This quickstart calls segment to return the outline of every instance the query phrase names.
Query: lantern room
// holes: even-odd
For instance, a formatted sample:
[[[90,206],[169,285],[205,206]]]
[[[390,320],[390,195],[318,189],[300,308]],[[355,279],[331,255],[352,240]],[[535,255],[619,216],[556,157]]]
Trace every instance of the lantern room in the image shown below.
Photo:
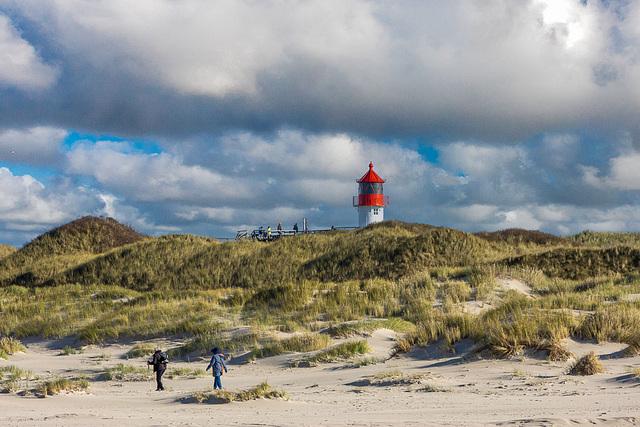
[[[383,183],[386,181],[382,179],[373,171],[373,166],[371,162],[369,165],[369,171],[364,174],[361,179],[355,181],[359,183],[358,196],[353,197],[353,206],[357,208],[359,213],[359,226],[364,227],[372,223],[379,222],[384,220],[384,207],[388,205],[388,196],[384,196],[383,191]]]

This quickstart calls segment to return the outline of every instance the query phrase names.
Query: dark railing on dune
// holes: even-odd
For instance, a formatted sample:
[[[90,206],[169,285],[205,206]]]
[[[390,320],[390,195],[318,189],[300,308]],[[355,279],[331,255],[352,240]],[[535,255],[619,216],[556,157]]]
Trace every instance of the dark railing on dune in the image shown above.
[[[271,241],[276,240],[282,237],[298,235],[299,234],[310,234],[327,232],[337,230],[342,230],[355,229],[359,227],[331,227],[330,229],[298,230],[300,231],[290,230],[273,230],[259,229],[250,231],[246,230],[239,230],[236,235],[235,240],[250,239],[262,241]]]

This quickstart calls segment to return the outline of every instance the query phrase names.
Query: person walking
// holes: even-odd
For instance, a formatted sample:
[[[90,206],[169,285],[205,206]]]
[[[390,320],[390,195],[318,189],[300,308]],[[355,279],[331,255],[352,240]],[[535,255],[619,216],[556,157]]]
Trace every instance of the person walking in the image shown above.
[[[161,350],[158,346],[155,346],[152,360],[147,362],[148,365],[152,365],[155,367],[153,369],[156,374],[157,387],[156,391],[160,391],[165,390],[162,381],[162,376],[166,369],[166,365],[167,359],[165,354]]]
[[[214,378],[214,389],[218,388],[222,389],[221,381],[220,377],[222,376],[223,372],[228,372],[226,364],[224,359],[224,355],[220,351],[218,347],[215,347],[212,351],[213,355],[209,364],[206,369],[207,370],[212,369],[212,374]]]
[[[298,234],[298,225],[296,222],[293,227],[294,234]]]
[[[279,223],[277,228],[278,232],[278,236],[281,237],[282,235],[282,227],[281,223]]]

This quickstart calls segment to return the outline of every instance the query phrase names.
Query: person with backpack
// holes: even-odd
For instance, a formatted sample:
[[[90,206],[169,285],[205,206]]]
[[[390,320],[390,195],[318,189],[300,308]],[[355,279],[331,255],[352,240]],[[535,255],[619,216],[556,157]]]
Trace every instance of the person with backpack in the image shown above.
[[[222,376],[223,371],[228,372],[226,364],[224,358],[224,356],[216,346],[212,351],[213,355],[209,364],[205,370],[212,368],[212,374],[214,378],[214,389],[218,388],[222,389],[220,377]]]
[[[165,390],[161,379],[166,369],[166,365],[168,360],[166,353],[162,352],[158,346],[154,346],[154,354],[152,360],[147,362],[149,366],[152,365],[155,367],[153,369],[156,374],[157,387],[156,391],[160,391]]]

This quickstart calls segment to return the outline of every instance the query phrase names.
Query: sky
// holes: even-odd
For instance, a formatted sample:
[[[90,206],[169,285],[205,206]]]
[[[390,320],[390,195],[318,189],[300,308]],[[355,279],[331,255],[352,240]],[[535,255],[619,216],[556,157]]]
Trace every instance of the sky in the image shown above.
[[[640,0],[433,0],[427,1],[321,0],[0,0],[0,243],[20,247],[50,229],[86,215],[109,216],[146,234],[188,233],[214,237],[234,237],[237,231],[282,224],[285,230],[307,218],[311,229],[358,225],[357,212],[352,203],[358,180],[368,169],[369,161],[384,180],[389,203],[384,218],[442,226],[473,232],[525,227],[564,236],[585,230],[640,232]]]

